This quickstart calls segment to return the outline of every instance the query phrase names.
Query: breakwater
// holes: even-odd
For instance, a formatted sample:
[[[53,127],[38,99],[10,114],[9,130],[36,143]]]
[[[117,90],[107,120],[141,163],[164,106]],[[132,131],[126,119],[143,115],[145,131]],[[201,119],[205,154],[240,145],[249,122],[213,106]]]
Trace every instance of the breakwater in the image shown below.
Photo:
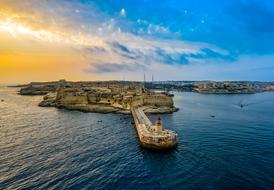
[[[174,132],[170,130],[165,129],[161,120],[159,116],[154,126],[149,119],[147,117],[144,112],[145,107],[132,107],[131,110],[132,116],[134,120],[135,124],[135,126],[139,140],[142,147],[153,149],[170,149],[176,147],[178,143],[177,138],[177,134]]]

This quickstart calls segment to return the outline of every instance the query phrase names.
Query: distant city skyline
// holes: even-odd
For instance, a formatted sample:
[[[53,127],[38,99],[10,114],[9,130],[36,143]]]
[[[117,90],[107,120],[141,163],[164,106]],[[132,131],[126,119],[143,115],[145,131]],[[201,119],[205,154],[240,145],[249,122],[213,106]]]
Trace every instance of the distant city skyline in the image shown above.
[[[134,80],[143,81],[145,71],[148,82],[154,77],[154,81],[173,80],[239,80],[274,81],[274,2],[265,0],[225,0],[221,1],[207,0],[194,0],[190,1],[170,0],[155,1],[151,0],[123,0],[117,1],[83,0],[79,1],[53,0],[31,0],[27,1],[13,0],[1,0],[0,5],[0,83],[18,83],[34,81],[50,81],[62,79],[71,80]]]

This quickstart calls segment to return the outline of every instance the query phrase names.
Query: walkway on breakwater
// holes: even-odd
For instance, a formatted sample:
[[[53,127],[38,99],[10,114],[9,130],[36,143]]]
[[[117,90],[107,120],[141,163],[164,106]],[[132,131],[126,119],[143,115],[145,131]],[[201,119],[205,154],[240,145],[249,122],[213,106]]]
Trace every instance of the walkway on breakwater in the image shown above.
[[[143,110],[147,107],[133,107],[132,106],[131,111],[135,124],[135,126],[140,143],[142,147],[154,149],[170,149],[176,147],[178,143],[177,138],[177,134],[174,132],[170,130],[164,129],[163,124],[159,116],[154,126],[152,123],[145,114]]]

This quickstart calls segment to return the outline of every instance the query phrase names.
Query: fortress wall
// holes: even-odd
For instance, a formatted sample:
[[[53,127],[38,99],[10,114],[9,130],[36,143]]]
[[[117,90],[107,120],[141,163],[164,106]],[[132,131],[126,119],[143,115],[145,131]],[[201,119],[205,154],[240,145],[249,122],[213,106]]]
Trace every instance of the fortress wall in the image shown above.
[[[134,107],[142,106],[144,104],[143,99],[141,96],[134,96],[131,103],[131,106]]]
[[[91,103],[96,103],[98,100],[97,96],[94,94],[88,94],[87,98],[88,96],[88,102]]]
[[[173,98],[165,94],[149,93],[136,94],[126,93],[119,94],[111,93],[105,93],[94,91],[90,91],[86,89],[72,88],[59,88],[57,92],[56,103],[57,107],[80,106],[88,106],[95,105],[99,106],[100,104],[104,106],[108,105],[114,108],[117,108],[125,110],[130,110],[131,107],[140,107],[145,105],[149,105],[159,107],[173,107]]]
[[[112,106],[117,108],[126,109],[126,106],[118,103],[116,102],[112,104]]]
[[[86,95],[78,95],[66,94],[61,100],[61,104],[63,105],[67,105],[82,104],[88,104],[88,100]]]
[[[165,106],[172,107],[174,104],[172,97],[163,95],[149,95],[144,97],[144,105],[150,105],[161,106]]]
[[[57,100],[59,104],[63,106],[70,105],[82,104],[83,105],[88,104],[88,99],[87,94],[80,91],[73,91],[69,90],[67,91],[63,89],[60,89],[57,94]]]
[[[110,103],[114,102],[114,99],[110,97],[105,97],[107,98],[102,97],[102,99],[101,97],[99,103],[112,104]]]

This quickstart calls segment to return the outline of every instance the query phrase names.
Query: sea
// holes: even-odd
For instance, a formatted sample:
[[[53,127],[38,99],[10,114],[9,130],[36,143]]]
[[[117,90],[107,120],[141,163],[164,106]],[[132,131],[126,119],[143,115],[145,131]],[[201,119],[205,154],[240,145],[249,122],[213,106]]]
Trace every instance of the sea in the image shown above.
[[[179,143],[177,148],[169,151],[154,151],[141,148],[130,115],[89,113],[52,108],[38,107],[38,103],[42,100],[42,96],[21,96],[17,94],[18,88],[12,88],[0,86],[0,189],[89,189],[96,190],[129,189],[127,190],[142,189],[154,190],[159,189],[184,190],[200,189],[204,190],[215,189],[269,190],[274,189],[274,93],[269,92],[253,94],[231,95],[224,95],[202,94],[187,92],[174,92],[174,104],[180,109],[177,113],[160,115],[165,127],[174,131],[178,134]],[[149,115],[150,119],[155,122],[157,115]]]

